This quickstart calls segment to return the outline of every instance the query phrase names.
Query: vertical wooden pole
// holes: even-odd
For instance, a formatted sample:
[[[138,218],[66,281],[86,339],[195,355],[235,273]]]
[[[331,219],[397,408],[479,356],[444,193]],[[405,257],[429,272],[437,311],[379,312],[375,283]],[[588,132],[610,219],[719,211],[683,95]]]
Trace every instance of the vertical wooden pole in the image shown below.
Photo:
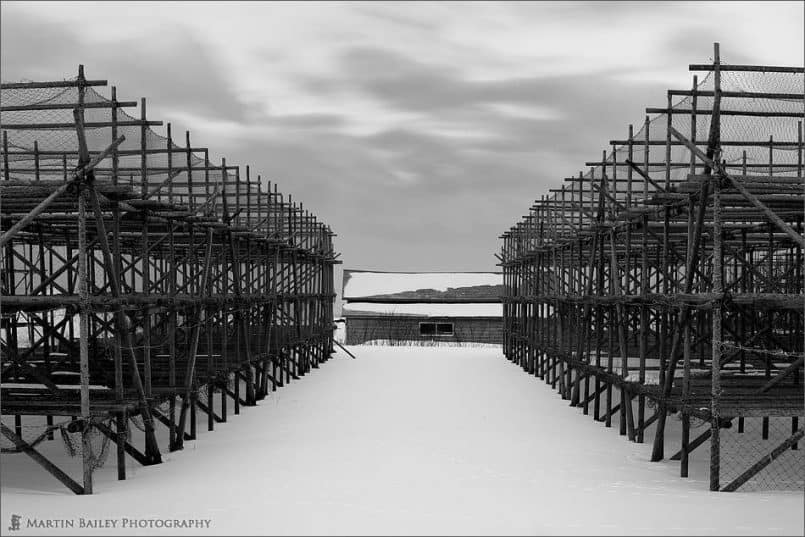
[[[711,403],[710,491],[718,491],[720,486],[720,407],[721,385],[720,380],[721,358],[722,351],[721,347],[723,284],[723,265],[720,178],[716,177],[712,182],[713,192],[713,271],[712,286],[716,300],[712,312]],[[714,109],[720,102],[721,95],[720,78],[720,64],[719,43],[714,43],[715,89]],[[714,147],[707,149],[712,149],[714,162],[720,162],[720,137],[716,137]],[[711,121],[716,122],[718,117],[713,117]]]
[[[149,242],[149,225],[147,213],[143,210],[142,215],[141,255],[142,289],[146,296],[150,295],[151,279],[151,265],[148,248]],[[141,98],[141,119],[142,123],[140,129],[141,171],[141,193],[143,200],[147,197],[149,185],[148,174],[147,145],[147,128],[146,98]],[[147,311],[143,316],[143,352],[144,374],[144,386],[146,398],[152,398],[151,348],[150,350],[151,315]]]
[[[667,410],[666,401],[671,393],[675,368],[678,360],[677,351],[681,340],[682,328],[689,320],[689,307],[682,305],[676,328],[672,333],[670,350],[667,354],[668,361],[666,373],[664,362],[660,365],[662,392],[658,404],[659,411],[651,460],[655,462],[664,459],[664,433]],[[692,256],[687,262],[686,274],[693,274],[696,265],[700,260],[704,262],[705,256],[699,256],[704,247],[701,243],[707,203],[710,193],[710,181],[705,180],[701,182],[699,197],[699,205],[696,218],[695,232],[690,239]],[[707,152],[707,158],[714,158],[720,147],[720,106],[721,100],[720,77],[720,65],[718,43],[716,43],[714,57],[714,96]],[[667,251],[667,239],[668,225],[664,228],[663,251],[663,294],[667,293],[668,278]],[[685,279],[684,292],[689,293],[692,288],[692,278]],[[704,175],[711,175],[712,169],[708,164],[704,166]],[[665,345],[660,350],[661,361],[665,361]],[[668,332],[664,331],[660,341],[664,344]],[[668,222],[668,207],[665,207],[666,223]]]
[[[723,263],[720,189],[719,180],[717,177],[713,182],[713,293],[717,297],[712,312],[712,346],[711,425],[710,491],[719,491],[720,467],[720,401],[721,389],[720,380],[722,313],[723,277],[722,273]]]
[[[798,126],[797,176],[803,177],[803,153],[805,153],[805,148],[803,145],[803,122],[798,120]],[[794,339],[797,343],[794,348],[801,352],[803,347],[803,330],[802,313],[794,314],[795,328],[795,337]],[[798,243],[795,247],[795,282],[802,282],[803,274],[803,265],[802,248]],[[792,435],[799,429],[798,417],[792,417],[791,426]],[[796,222],[797,233],[802,234],[803,230],[803,216],[800,215]],[[798,443],[795,442],[792,446],[792,450],[798,450]],[[795,375],[795,382],[799,383],[799,376]]]
[[[8,182],[10,179],[8,144],[8,134],[6,130],[3,130],[2,141],[3,139],[3,157],[4,175],[4,179]]]
[[[118,480],[126,480],[125,444],[128,440],[127,435],[127,416],[125,411],[121,411],[115,415],[116,421],[116,444],[117,470]]]
[[[193,175],[192,171],[193,165],[193,156],[191,150],[190,132],[186,131],[185,141],[186,145],[186,156],[187,178],[186,188],[188,199],[187,201],[190,212],[195,212],[195,193],[193,189]],[[205,163],[205,168],[209,167]],[[191,231],[194,227],[196,226],[191,226]]]
[[[79,250],[78,265],[78,287],[80,302],[79,323],[79,337],[80,403],[80,410],[83,423],[82,439],[83,487],[84,494],[93,494],[92,463],[92,449],[90,435],[91,416],[89,387],[90,383],[89,368],[89,308],[88,272],[86,215],[87,207],[87,191],[82,183],[78,196],[78,246]],[[78,112],[83,119],[84,91],[84,70],[83,65],[79,65],[78,84]],[[83,150],[79,165],[87,164],[89,156]]]
[[[118,204],[114,204],[112,211],[112,254],[115,267],[115,274],[122,280],[124,276],[123,272],[120,242],[120,210]],[[124,395],[123,362],[123,358],[121,345],[115,345],[113,351],[114,369],[115,367],[114,380],[115,400],[119,403],[123,401]],[[118,136],[117,113],[117,100],[116,87],[113,86],[111,90],[112,105],[111,109],[112,139],[116,140]],[[118,185],[119,163],[118,149],[115,148],[112,158],[112,184]],[[123,466],[121,479],[125,479],[125,466]]]
[[[78,220],[79,266],[78,285],[81,304],[80,311],[80,336],[79,345],[80,379],[81,383],[80,394],[81,415],[83,422],[82,438],[83,484],[85,494],[92,494],[93,490],[92,475],[92,448],[90,438],[90,401],[89,386],[90,382],[89,371],[89,311],[88,270],[86,228],[86,191],[82,186],[78,200]]]
[[[176,363],[177,353],[177,327],[178,319],[176,305],[172,303],[167,310],[168,364],[168,382],[171,392],[168,411],[169,415],[169,445],[171,450],[176,450],[176,397],[178,392],[177,387]],[[177,291],[177,280],[179,269],[177,265],[175,237],[174,233],[176,226],[171,220],[168,224],[168,291],[171,298],[175,298]],[[173,154],[174,148],[171,123],[168,123],[166,144],[168,177],[173,177]],[[173,190],[173,179],[169,179],[168,188],[168,203],[173,205],[174,201]]]
[[[603,180],[599,184],[598,209],[595,230],[597,237],[598,259],[596,274],[597,278],[595,296],[601,296],[604,294],[604,269],[605,265],[603,233],[602,225],[604,220],[604,211]],[[598,301],[595,306],[596,310],[596,352],[595,363],[596,367],[601,367],[601,361],[603,340],[606,330],[605,307]],[[609,384],[607,381],[602,381],[601,376],[596,375],[594,409],[593,416],[596,421],[600,419],[601,405],[601,398],[602,392]],[[591,182],[594,182],[594,172],[591,172]],[[603,382],[606,386],[602,386]]]

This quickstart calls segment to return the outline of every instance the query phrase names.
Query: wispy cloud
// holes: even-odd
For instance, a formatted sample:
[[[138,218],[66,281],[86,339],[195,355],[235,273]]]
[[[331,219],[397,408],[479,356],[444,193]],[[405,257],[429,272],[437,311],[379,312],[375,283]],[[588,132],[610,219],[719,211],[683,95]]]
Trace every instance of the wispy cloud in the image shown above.
[[[244,103],[237,93],[235,84],[224,75],[219,62],[201,36],[184,26],[173,26],[170,32],[152,32],[137,38],[130,37],[101,43],[86,40],[77,30],[27,15],[23,12],[4,16],[2,58],[4,80],[12,72],[16,78],[47,79],[75,76],[77,65],[83,62],[88,77],[109,79],[111,85],[117,85],[121,99],[147,97],[160,110],[240,123],[261,120],[266,114],[257,103]],[[12,18],[14,23],[6,23],[8,18]]]
[[[78,63],[85,63],[89,77],[107,78],[123,98],[149,97],[149,115],[192,130],[194,143],[211,148],[211,157],[251,165],[253,174],[275,182],[333,226],[347,266],[387,269],[485,270],[493,268],[498,234],[524,213],[535,198],[597,157],[610,139],[624,137],[629,123],[640,124],[646,106],[664,105],[666,88],[690,86],[689,63],[705,62],[712,54],[712,42],[720,40],[725,61],[800,66],[803,62],[803,22],[798,3],[699,2],[323,3],[2,3],[2,73],[5,80],[73,77]]]

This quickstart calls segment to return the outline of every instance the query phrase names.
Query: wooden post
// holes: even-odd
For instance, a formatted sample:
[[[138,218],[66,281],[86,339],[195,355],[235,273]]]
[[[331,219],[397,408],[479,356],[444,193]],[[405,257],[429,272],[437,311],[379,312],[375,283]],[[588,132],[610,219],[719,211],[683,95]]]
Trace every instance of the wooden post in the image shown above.
[[[82,487],[50,461],[43,456],[12,431],[4,424],[0,422],[0,433],[14,443],[16,448],[30,457],[52,475],[76,494],[86,494],[87,492]]]
[[[183,448],[184,434],[188,409],[191,413],[191,436],[196,439],[195,428],[196,421],[195,416],[196,399],[197,395],[194,389],[195,377],[195,366],[201,329],[204,318],[204,307],[198,306],[196,324],[193,330],[188,348],[188,360],[184,383],[182,403],[176,433],[176,450]],[[207,228],[207,244],[202,277],[199,289],[206,293],[209,278],[214,238],[212,228]]]
[[[661,362],[661,380],[662,392],[658,407],[659,415],[652,452],[651,460],[655,462],[664,459],[664,437],[666,418],[666,399],[670,396],[676,364],[678,359],[677,353],[683,327],[688,322],[689,308],[683,304],[673,336],[668,357],[667,370]],[[719,50],[718,43],[714,43],[714,81],[715,89],[707,152],[702,160],[705,162],[704,175],[710,176],[713,168],[711,159],[720,146],[720,109],[721,99]],[[699,260],[703,226],[711,186],[709,180],[703,180],[701,184],[698,200],[698,208],[693,236],[688,238],[692,255],[688,260],[685,273],[692,274]],[[685,279],[684,293],[689,293],[692,288],[692,277]],[[677,138],[681,137],[669,124],[670,134],[676,133]],[[660,348],[661,360],[665,358],[664,348]],[[688,146],[693,153],[698,151],[695,146]],[[661,335],[661,342],[665,341],[666,332]],[[665,213],[667,222],[668,210],[666,206]],[[667,273],[667,266],[664,261],[663,265]],[[664,283],[668,280],[666,272]],[[664,245],[668,242],[664,240]]]
[[[115,265],[114,273],[121,277],[123,273],[120,239],[120,209],[118,204],[114,204],[112,211],[112,258]],[[124,395],[123,364],[122,349],[121,345],[115,345],[113,350],[115,399],[118,403],[122,403]],[[111,129],[113,141],[118,139],[117,112],[117,101],[116,86],[111,89],[112,106],[111,111]],[[119,163],[119,155],[116,148],[112,156],[112,185],[118,185]],[[115,285],[111,280],[111,275],[107,275],[110,285]],[[125,480],[125,467],[123,466],[122,475]]]
[[[5,181],[9,181],[10,177],[8,145],[8,134],[6,130],[3,130],[3,155],[4,177]]]
[[[713,293],[718,297],[713,305],[712,316],[712,345],[711,430],[710,491],[718,491],[720,484],[720,399],[721,391],[720,380],[721,358],[722,303],[723,287],[723,259],[720,190],[719,177],[713,180]]]
[[[86,215],[87,193],[85,186],[80,184],[78,198],[78,289],[81,302],[79,313],[79,335],[80,397],[80,410],[83,423],[82,434],[83,494],[93,494],[93,487],[92,448],[90,435],[91,419],[89,387],[90,383],[89,368],[89,313],[88,264]],[[78,82],[78,113],[83,123],[84,83],[85,79],[83,65],[79,65]],[[88,153],[85,148],[79,161],[79,165],[86,165],[89,161]],[[79,144],[82,140],[83,128],[79,125]]]
[[[78,203],[78,227],[79,261],[78,287],[81,299],[80,314],[80,337],[79,341],[80,379],[81,383],[80,396],[81,415],[83,422],[82,438],[83,488],[84,494],[92,494],[93,490],[92,475],[92,449],[90,435],[91,421],[89,383],[90,385],[89,368],[89,316],[88,291],[86,221],[86,190],[82,187],[79,194]]]
[[[691,355],[690,324],[686,323],[684,327],[683,359],[684,363],[682,394],[683,407],[682,416],[682,429],[680,477],[688,477],[689,471],[690,415],[686,408],[690,394]],[[693,78],[691,116],[691,129],[690,134],[692,143],[696,143],[697,127],[697,97],[698,79],[695,74]],[[689,198],[688,213],[688,236],[692,236],[694,229],[694,207],[693,200]],[[689,173],[693,175],[696,171],[696,155],[691,151]],[[693,254],[690,249],[691,245],[689,242],[686,254],[686,259],[690,259]],[[693,274],[686,274],[685,278],[692,278]]]
[[[126,480],[126,475],[125,450],[125,445],[127,441],[127,416],[125,410],[116,414],[116,418],[117,454],[117,462],[118,480]]]
[[[142,263],[141,267],[142,289],[146,296],[150,295],[151,279],[151,269],[149,253],[149,225],[147,212],[143,211],[142,216],[141,257]],[[144,386],[146,398],[151,398],[152,392],[151,351],[150,347],[151,343],[151,315],[146,312],[143,317],[143,344]],[[148,181],[147,136],[146,98],[141,98],[141,137],[140,141],[141,159],[141,191],[143,200],[147,198],[149,186]]]

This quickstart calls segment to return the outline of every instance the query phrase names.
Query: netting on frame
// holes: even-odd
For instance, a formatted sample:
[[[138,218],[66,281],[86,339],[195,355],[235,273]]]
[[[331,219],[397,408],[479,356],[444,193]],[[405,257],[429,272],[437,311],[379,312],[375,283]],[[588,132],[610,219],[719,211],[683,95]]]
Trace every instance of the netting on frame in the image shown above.
[[[742,484],[739,490],[744,491],[782,490],[802,491],[805,487],[805,443],[801,441],[784,450],[774,458],[772,454],[775,449],[792,436],[802,425],[803,419],[788,417],[772,417],[766,418],[744,418],[742,433],[737,418],[732,421],[732,426],[720,431],[721,452],[720,479],[723,487],[747,473],[755,465],[766,465]]]

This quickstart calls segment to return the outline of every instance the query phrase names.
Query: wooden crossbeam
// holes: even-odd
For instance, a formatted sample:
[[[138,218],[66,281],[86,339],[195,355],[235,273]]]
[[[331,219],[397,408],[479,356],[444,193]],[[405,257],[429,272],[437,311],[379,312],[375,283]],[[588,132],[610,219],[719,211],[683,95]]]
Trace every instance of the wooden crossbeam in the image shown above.
[[[709,428],[700,435],[695,439],[688,444],[688,451],[689,455],[697,448],[706,442],[710,437],[712,432],[710,428]],[[681,450],[672,455],[669,459],[674,461],[681,460],[682,454]]]
[[[723,492],[733,492],[739,488],[775,460],[783,453],[789,449],[801,439],[805,436],[805,429],[799,429],[788,438],[776,447],[768,454],[764,456],[752,466],[720,490]]]
[[[609,410],[611,411],[608,412],[603,416],[598,419],[599,422],[605,422],[619,411],[622,403],[618,403]]]
[[[152,409],[152,415],[159,421],[164,425],[169,428],[172,426],[170,419],[166,416],[162,414],[158,409]],[[193,440],[192,436],[188,433],[184,433],[184,440]]]
[[[215,422],[219,423],[223,423],[225,421],[209,407],[201,401],[197,399],[196,404],[200,409],[209,415],[211,415],[215,421]]]
[[[92,425],[117,445],[122,444],[123,448],[127,454],[140,464],[144,466],[152,465],[151,459],[135,448],[127,441],[119,439],[117,434],[106,426],[106,425],[100,422],[96,422]]]
[[[681,141],[692,152],[706,164],[719,172],[719,175],[728,180],[732,187],[736,189],[744,198],[757,208],[772,222],[780,229],[784,232],[801,247],[805,249],[805,238],[786,223],[773,211],[750,192],[746,188],[740,180],[725,171],[720,164],[715,162],[706,155],[686,138],[672,127],[669,127],[671,134]]]
[[[12,431],[4,424],[0,423],[0,431],[7,438],[12,441],[17,449],[30,457],[63,484],[76,494],[83,495],[85,489],[54,464],[29,445],[20,437]]]
[[[758,391],[758,393],[764,393],[781,382],[786,378],[797,371],[805,362],[805,356],[801,356],[796,361],[780,372],[773,378],[761,387]]]
[[[333,343],[343,350],[347,354],[354,359],[356,359],[356,357],[339,342],[334,339],[332,339]]]
[[[57,198],[61,196],[71,188],[79,181],[83,180],[84,175],[90,172],[103,160],[107,157],[125,140],[125,136],[121,136],[84,166],[80,170],[71,180],[63,183],[24,217],[8,230],[0,236],[0,248],[12,240],[20,231],[26,227],[38,216],[47,209]],[[69,128],[75,125],[69,124]],[[5,129],[9,125],[4,125]]]

